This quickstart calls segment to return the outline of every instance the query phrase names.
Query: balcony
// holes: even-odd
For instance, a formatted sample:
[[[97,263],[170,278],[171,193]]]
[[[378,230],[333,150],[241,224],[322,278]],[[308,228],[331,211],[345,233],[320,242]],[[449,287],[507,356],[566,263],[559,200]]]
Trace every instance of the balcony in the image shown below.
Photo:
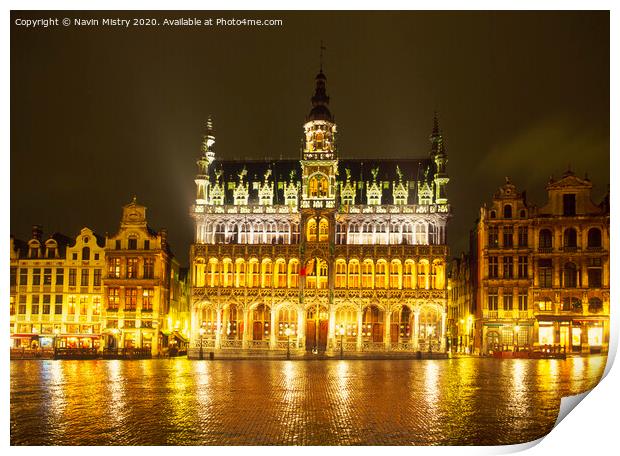
[[[553,252],[553,248],[551,247],[539,247],[538,250],[539,253],[551,253]]]

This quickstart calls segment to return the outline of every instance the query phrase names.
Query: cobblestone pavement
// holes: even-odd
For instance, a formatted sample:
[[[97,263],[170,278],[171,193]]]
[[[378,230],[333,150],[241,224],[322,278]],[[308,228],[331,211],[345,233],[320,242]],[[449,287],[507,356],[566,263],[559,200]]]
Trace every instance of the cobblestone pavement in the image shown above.
[[[446,360],[256,361],[191,361],[184,359],[129,361],[46,361],[11,361],[11,445],[127,445],[144,444],[167,445],[429,445],[510,444],[533,440],[549,432],[556,419],[561,396],[582,392],[595,386],[604,370],[606,356],[562,360],[506,360],[467,358]]]

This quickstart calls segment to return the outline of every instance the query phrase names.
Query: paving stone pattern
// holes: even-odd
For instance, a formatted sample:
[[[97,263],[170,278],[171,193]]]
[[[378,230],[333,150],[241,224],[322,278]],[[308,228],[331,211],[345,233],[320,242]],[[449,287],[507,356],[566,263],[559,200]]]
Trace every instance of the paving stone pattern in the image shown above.
[[[595,386],[604,370],[605,356],[562,360],[504,360],[469,358],[445,360],[245,361],[190,361],[185,359],[127,361],[110,360],[76,361],[11,361],[11,444],[16,445],[486,445],[519,443],[539,438],[549,432],[557,417],[560,397],[580,393]]]

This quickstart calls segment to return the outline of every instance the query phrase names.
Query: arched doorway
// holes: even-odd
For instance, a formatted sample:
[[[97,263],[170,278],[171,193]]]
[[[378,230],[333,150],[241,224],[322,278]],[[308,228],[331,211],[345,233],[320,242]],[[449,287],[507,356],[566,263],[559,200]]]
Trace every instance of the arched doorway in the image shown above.
[[[327,346],[328,324],[329,315],[326,307],[322,305],[318,306],[314,305],[308,308],[306,314],[306,350],[311,351],[325,351]]]
[[[363,309],[362,330],[362,335],[363,341],[378,343],[384,342],[383,338],[384,328],[384,312],[375,305],[371,305]]]

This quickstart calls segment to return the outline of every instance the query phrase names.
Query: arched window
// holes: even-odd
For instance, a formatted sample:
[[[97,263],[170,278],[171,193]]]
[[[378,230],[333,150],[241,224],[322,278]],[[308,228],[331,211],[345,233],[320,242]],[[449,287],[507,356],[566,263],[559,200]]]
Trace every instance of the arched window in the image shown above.
[[[414,242],[413,227],[411,223],[405,223],[403,226],[403,244],[410,245],[414,244]]]
[[[314,176],[309,179],[308,189],[310,198],[316,198],[318,195],[318,179]]]
[[[329,232],[329,223],[327,219],[322,217],[319,223],[319,242],[324,242],[328,240]]]
[[[503,216],[505,219],[509,219],[512,218],[512,206],[508,204],[505,204],[503,210]]]
[[[244,244],[249,243],[250,237],[250,224],[248,223],[240,223],[239,226],[239,243]]]
[[[564,231],[564,248],[567,249],[573,249],[577,247],[577,233],[575,229],[573,228],[569,228]]]
[[[601,238],[601,233],[600,229],[596,228],[591,228],[588,232],[588,248],[598,248],[602,247]]]
[[[383,332],[384,312],[374,305],[367,307],[363,310],[362,330],[362,336],[364,341],[379,342],[383,342]]]
[[[364,222],[362,225],[362,233],[361,235],[362,239],[360,243],[365,244],[373,244],[374,241],[373,236],[373,228],[371,223],[369,222]]]
[[[356,222],[351,222],[348,226],[348,232],[349,234],[348,239],[348,243],[351,244],[359,244],[360,242],[360,227],[358,223]]]
[[[390,241],[389,239],[390,244],[395,245],[401,244],[402,242],[401,224],[397,222],[392,222],[390,226]]]
[[[231,287],[234,285],[233,280],[233,266],[231,258],[224,258],[222,265],[223,266],[222,273],[222,286],[227,287]]]
[[[263,304],[261,304],[256,307],[252,313],[253,320],[252,335],[252,339],[256,341],[259,340],[268,339],[271,332],[270,330],[271,314],[270,308]]]
[[[205,287],[205,277],[206,271],[205,262],[203,258],[196,258],[194,261],[194,285],[197,287]]]
[[[209,261],[207,276],[207,286],[212,287],[219,287],[219,266],[217,258],[211,258]]]
[[[391,320],[391,327],[390,331],[392,343],[398,343],[400,338],[401,342],[406,342],[410,341],[411,331],[411,312],[408,306],[404,306],[400,309],[392,311]]]
[[[262,263],[262,281],[261,285],[263,288],[267,287],[267,288],[272,286],[272,281],[273,265],[270,259],[265,259]]]
[[[358,330],[357,311],[354,307],[341,307],[336,310],[335,319],[336,334],[339,335],[341,327],[344,331],[343,337],[345,341],[355,342]],[[338,337],[338,344],[340,341],[340,337]]]
[[[495,219],[496,217],[496,211],[492,210],[491,212],[490,210],[490,217],[491,219]]]
[[[251,242],[255,244],[259,244],[263,243],[264,229],[264,224],[261,222],[254,224],[252,236],[253,236],[253,242]]]
[[[340,259],[336,261],[335,268],[335,288],[346,288],[346,279],[347,275],[346,270],[346,264],[345,260]]]
[[[552,234],[550,230],[548,229],[543,229],[539,231],[539,248],[542,249],[551,249],[553,246],[552,238]]]
[[[322,198],[327,198],[328,196],[328,187],[329,189],[328,179],[324,176],[320,179],[319,184],[319,197]]]
[[[248,270],[248,276],[247,287],[259,287],[260,283],[260,277],[259,264],[257,258],[250,259]]]
[[[428,244],[427,232],[427,228],[425,224],[419,223],[415,225],[415,244],[422,245]]]
[[[246,264],[244,260],[242,259],[237,259],[236,262],[236,286],[239,287],[245,287],[246,285]]]
[[[362,288],[373,288],[373,282],[374,268],[373,261],[369,259],[365,259],[362,265]]]
[[[352,260],[349,262],[348,273],[348,288],[359,288],[360,284],[360,266],[358,260]]]
[[[571,262],[569,262],[564,265],[563,277],[564,275],[564,287],[569,288],[575,288],[577,285],[577,270],[575,264]]]
[[[390,288],[397,289],[401,289],[401,264],[399,260],[393,260],[390,264]]]
[[[526,212],[523,208],[520,212],[520,218],[526,218]]]
[[[415,263],[411,260],[406,260],[404,267],[403,280],[403,289],[413,289],[415,286],[414,273],[415,275]]]
[[[418,266],[418,288],[423,289],[429,289],[430,284],[429,281],[429,268],[430,268],[428,260],[421,260]]]
[[[225,243],[226,224],[222,222],[216,224],[215,229],[215,243]]]
[[[387,224],[381,222],[376,225],[376,233],[375,242],[373,243],[382,244],[388,244]]]
[[[86,261],[90,260],[90,248],[88,247],[83,247],[82,252],[82,261]]]
[[[293,259],[289,261],[289,287],[291,288],[295,288],[299,286],[299,261],[295,259]]]
[[[275,275],[274,282],[274,286],[278,288],[286,288],[287,280],[287,272],[286,263],[284,259],[278,259],[276,262]]]
[[[319,259],[317,267],[317,288],[324,289],[328,287],[328,265],[327,261]]]
[[[201,312],[201,327],[205,329],[204,338],[211,339],[215,338],[217,331],[217,313],[216,308],[210,307],[208,308],[203,308]]]
[[[243,313],[241,309],[235,304],[230,304],[225,311],[223,322],[223,327],[226,338],[233,340],[239,340],[242,338],[243,324]]]
[[[290,336],[296,336],[297,332],[297,311],[292,307],[282,307],[278,313],[278,338],[283,340],[287,340]],[[287,336],[287,328],[289,332]]]
[[[307,225],[307,240],[310,242],[316,242],[317,238],[317,226],[316,219],[312,218],[308,220]]]
[[[336,244],[346,244],[347,242],[346,224],[341,222],[338,222],[335,227],[336,233],[335,239],[336,237]]]
[[[384,260],[378,260],[376,268],[376,275],[375,282],[376,288],[380,289],[387,288],[388,280],[387,262]]]

